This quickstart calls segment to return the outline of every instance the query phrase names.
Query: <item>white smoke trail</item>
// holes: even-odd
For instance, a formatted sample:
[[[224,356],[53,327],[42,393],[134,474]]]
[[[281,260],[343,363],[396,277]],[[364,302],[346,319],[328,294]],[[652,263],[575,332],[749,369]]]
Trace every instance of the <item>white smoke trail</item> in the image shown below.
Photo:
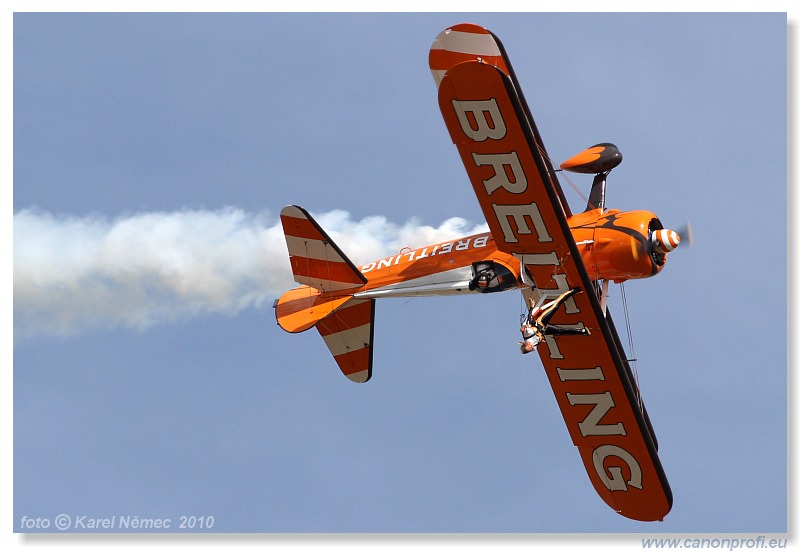
[[[101,216],[56,216],[36,209],[22,210],[14,215],[14,325],[17,336],[75,334],[85,330],[122,327],[142,329],[159,324],[181,321],[203,313],[235,314],[248,307],[262,307],[293,285],[282,227],[277,216],[228,208],[216,211],[192,210],[135,214],[111,220]],[[347,255],[358,265],[398,252],[404,246],[419,247],[487,230],[486,225],[471,227],[465,219],[449,218],[438,227],[424,226],[413,220],[399,226],[378,215],[355,222],[346,211],[336,210],[314,216]]]

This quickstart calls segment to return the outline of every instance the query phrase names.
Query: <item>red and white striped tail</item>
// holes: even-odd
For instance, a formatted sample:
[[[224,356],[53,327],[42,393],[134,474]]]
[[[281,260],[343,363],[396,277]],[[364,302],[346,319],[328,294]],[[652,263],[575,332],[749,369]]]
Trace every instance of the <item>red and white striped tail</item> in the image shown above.
[[[356,267],[335,244],[327,234],[303,208],[296,206],[286,206],[281,212],[280,216],[286,238],[294,280],[298,283],[312,287],[322,292],[331,292],[357,288],[365,284],[367,280]]]
[[[344,375],[352,381],[360,383],[368,381],[371,376],[372,366],[373,324],[375,300],[365,299],[352,299],[342,307],[320,321],[316,327],[341,370]]]
[[[446,72],[451,68],[459,63],[479,59],[500,69],[508,74],[509,70],[503,56],[502,49],[496,37],[483,27],[467,23],[462,23],[442,31],[437,37],[431,47],[429,55],[429,64],[435,83],[438,88]]]
[[[352,381],[362,383],[370,379],[372,368],[372,352],[374,300],[353,298],[354,294],[368,281],[312,217],[302,207],[288,206],[281,211],[281,221],[284,229],[294,279],[302,285],[285,293],[275,304],[277,321],[284,330],[295,333],[304,331],[315,325],[344,375]]]

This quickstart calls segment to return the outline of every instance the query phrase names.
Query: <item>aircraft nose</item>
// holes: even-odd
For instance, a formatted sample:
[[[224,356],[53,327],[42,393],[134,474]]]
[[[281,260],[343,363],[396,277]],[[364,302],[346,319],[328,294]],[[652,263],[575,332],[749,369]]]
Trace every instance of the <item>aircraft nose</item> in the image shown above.
[[[655,246],[664,253],[672,252],[680,243],[681,239],[677,232],[667,229],[660,229],[652,232],[652,239]]]

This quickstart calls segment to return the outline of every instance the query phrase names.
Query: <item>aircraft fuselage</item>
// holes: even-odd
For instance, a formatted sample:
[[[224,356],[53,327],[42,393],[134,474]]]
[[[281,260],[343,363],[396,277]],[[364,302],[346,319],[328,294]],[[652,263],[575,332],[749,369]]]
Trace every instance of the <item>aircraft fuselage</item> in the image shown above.
[[[520,262],[513,256],[498,250],[491,233],[487,232],[415,249],[404,249],[400,252],[358,267],[369,282],[353,293],[355,297],[377,298],[381,297],[458,294],[490,291],[468,287],[474,277],[474,264],[481,262],[493,262],[499,264],[515,277],[515,287],[524,286]],[[663,267],[667,255],[655,256],[648,252],[648,238],[653,229],[660,229],[661,225],[654,213],[647,211],[634,211],[604,210],[596,209],[572,216],[568,221],[590,279],[600,279],[618,282],[649,277],[657,274]]]

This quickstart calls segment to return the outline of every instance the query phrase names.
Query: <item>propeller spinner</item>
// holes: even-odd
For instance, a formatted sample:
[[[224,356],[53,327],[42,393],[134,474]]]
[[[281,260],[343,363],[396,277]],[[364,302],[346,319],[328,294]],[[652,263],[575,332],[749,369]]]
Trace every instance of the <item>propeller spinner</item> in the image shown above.
[[[663,261],[663,256],[674,250],[682,244],[686,246],[691,246],[693,239],[691,224],[687,222],[679,231],[667,229],[655,229],[651,230],[647,241],[646,250],[646,254],[657,260]],[[639,260],[641,247],[639,243],[632,239],[631,242],[631,249],[635,260]]]
[[[663,254],[670,252],[677,248],[681,241],[681,238],[677,232],[667,229],[659,229],[651,232],[648,242],[648,246],[652,249]]]

